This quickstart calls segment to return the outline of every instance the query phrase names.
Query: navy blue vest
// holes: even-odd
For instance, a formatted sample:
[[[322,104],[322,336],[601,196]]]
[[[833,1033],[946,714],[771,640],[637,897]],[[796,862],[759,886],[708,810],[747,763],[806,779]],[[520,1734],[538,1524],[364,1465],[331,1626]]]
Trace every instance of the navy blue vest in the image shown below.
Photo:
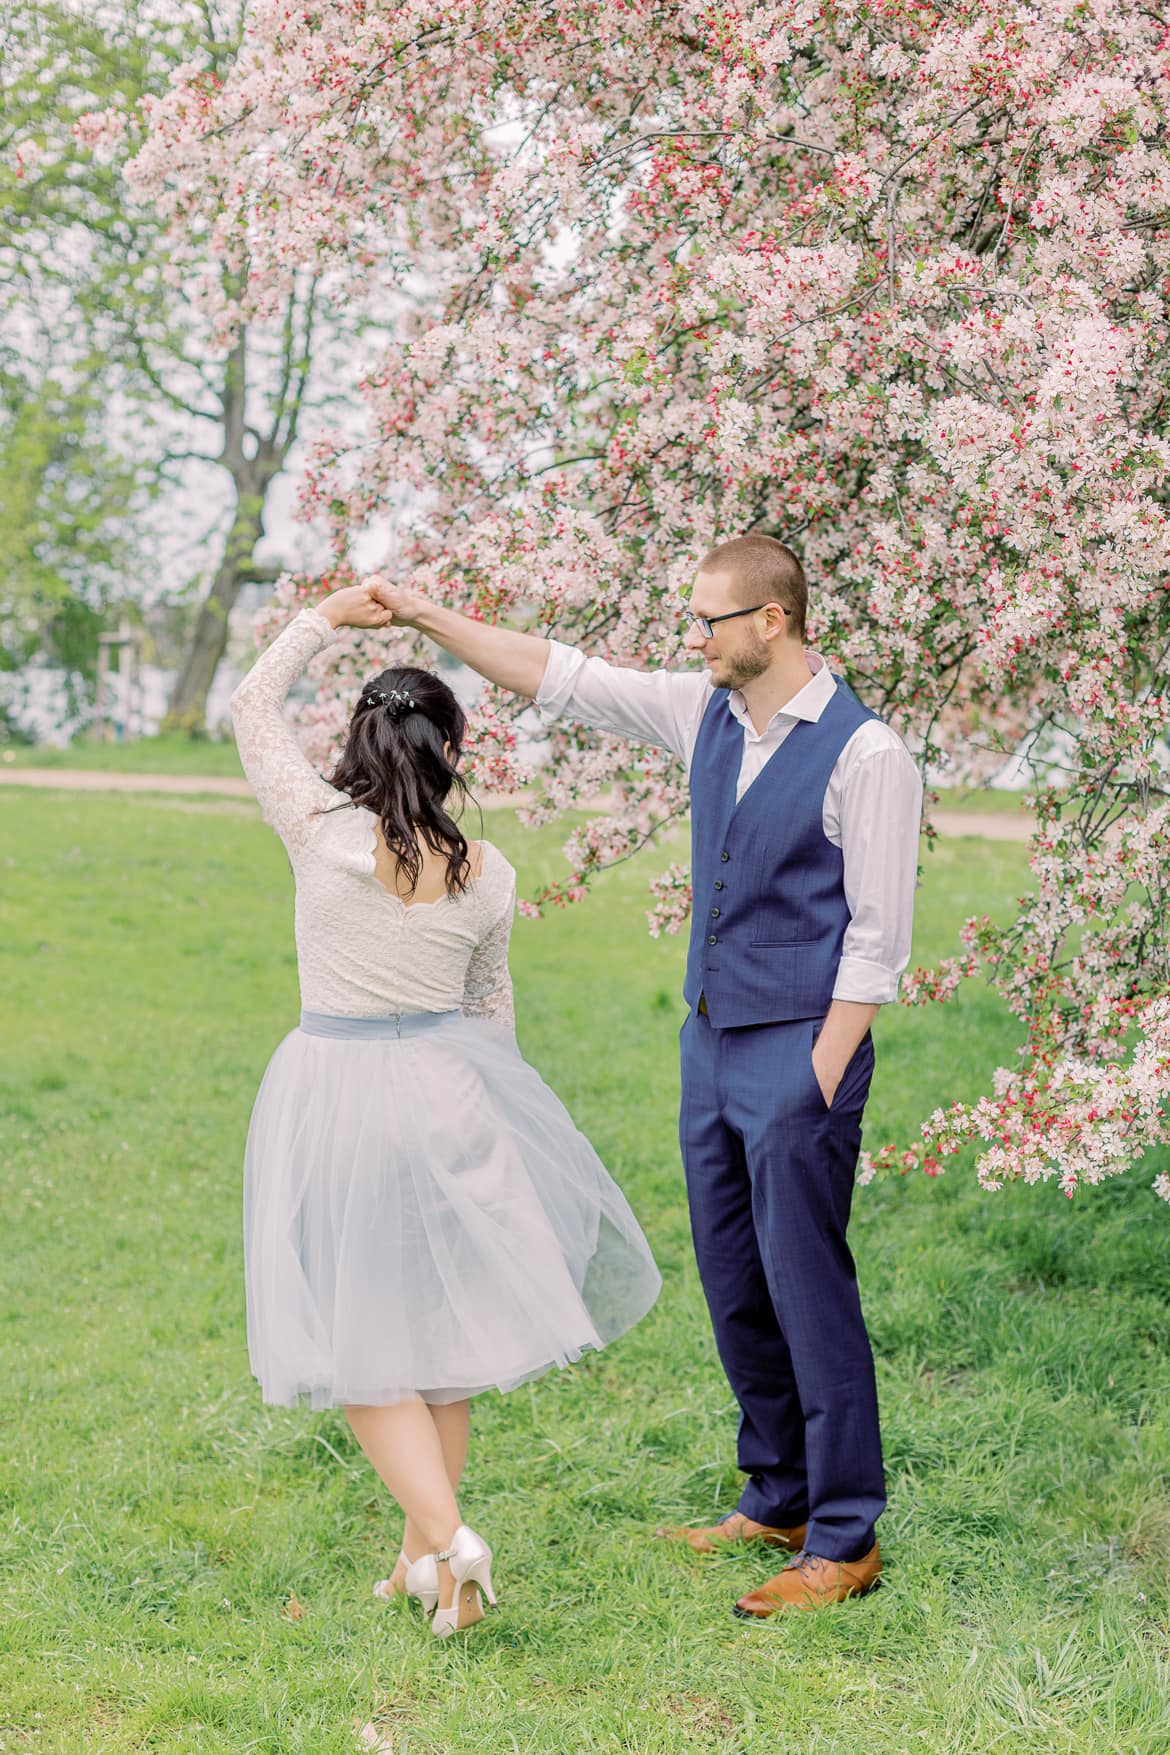
[[[693,914],[684,995],[692,1010],[703,994],[712,1025],[724,1028],[825,1016],[831,1002],[849,915],[844,889],[842,852],[824,837],[823,799],[838,756],[861,723],[876,717],[838,677],[836,690],[817,723],[799,720],[736,805],[736,786],[744,751],[744,730],[731,712],[726,690],[714,690],[700,728],[691,766]]]

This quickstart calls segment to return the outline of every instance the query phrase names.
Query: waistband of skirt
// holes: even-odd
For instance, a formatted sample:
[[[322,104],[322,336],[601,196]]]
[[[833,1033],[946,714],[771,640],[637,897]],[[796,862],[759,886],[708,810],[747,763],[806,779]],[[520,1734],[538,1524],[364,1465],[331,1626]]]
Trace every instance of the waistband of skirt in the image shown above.
[[[456,1010],[391,1015],[379,1017],[350,1017],[302,1011],[299,1026],[302,1033],[312,1036],[342,1040],[399,1039],[426,1033],[463,1014]]]

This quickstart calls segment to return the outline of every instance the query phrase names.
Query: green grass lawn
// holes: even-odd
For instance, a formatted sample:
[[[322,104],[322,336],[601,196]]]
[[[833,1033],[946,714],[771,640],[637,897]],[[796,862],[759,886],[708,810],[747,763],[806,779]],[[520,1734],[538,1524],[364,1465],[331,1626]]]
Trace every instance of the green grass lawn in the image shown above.
[[[5,765],[17,767],[42,767],[58,769],[95,769],[125,772],[243,778],[234,740],[194,740],[181,735],[161,735],[156,737],[108,743],[82,737],[67,747],[11,745],[3,754]]]
[[[660,854],[608,875],[581,909],[516,929],[514,963],[522,1047],[594,1140],[643,1220],[666,1277],[660,1304],[634,1334],[570,1372],[477,1404],[463,1511],[496,1547],[502,1606],[474,1636],[437,1645],[407,1608],[370,1599],[396,1548],[396,1518],[337,1414],[265,1409],[246,1367],[239,1236],[239,1164],[250,1104],[267,1057],[297,1015],[289,872],[280,846],[251,814],[146,799],[0,792],[0,1121],[4,1191],[0,1752],[353,1755],[356,1726],[372,1722],[396,1752],[860,1754],[1170,1751],[1170,1216],[1148,1189],[1152,1167],[1069,1204],[1052,1188],[981,1194],[961,1165],[939,1182],[891,1180],[857,1192],[853,1236],[877,1358],[890,1489],[884,1590],[838,1611],[748,1627],[730,1617],[732,1599],[771,1568],[756,1558],[700,1559],[651,1539],[660,1520],[708,1518],[735,1502],[734,1423],[691,1258],[674,1119],[683,942],[644,937],[645,877]],[[975,989],[950,1010],[883,1012],[867,1139],[903,1138],[936,1103],[976,1093],[1017,1032],[993,996]],[[946,952],[966,912],[1005,913],[1024,882],[1024,849],[968,839],[939,846],[926,864],[916,961]],[[529,887],[554,870],[558,833],[529,837],[503,812],[490,825]]]

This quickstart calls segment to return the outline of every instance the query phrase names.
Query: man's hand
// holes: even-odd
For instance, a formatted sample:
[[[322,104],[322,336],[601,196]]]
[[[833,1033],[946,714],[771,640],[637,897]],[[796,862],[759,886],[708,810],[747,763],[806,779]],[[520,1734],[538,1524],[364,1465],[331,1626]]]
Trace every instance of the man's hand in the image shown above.
[[[418,618],[428,606],[429,600],[419,591],[397,583],[376,572],[366,577],[365,586],[383,607],[392,614],[393,620],[400,625],[415,626]]]
[[[363,628],[379,628],[389,626],[395,619],[390,609],[375,596],[367,584],[342,588],[329,595],[314,607],[336,628],[347,626]]]
[[[876,1005],[834,1000],[826,1017],[824,1025],[812,1051],[812,1067],[827,1108],[831,1108],[839,1085],[856,1051],[880,1008]]]

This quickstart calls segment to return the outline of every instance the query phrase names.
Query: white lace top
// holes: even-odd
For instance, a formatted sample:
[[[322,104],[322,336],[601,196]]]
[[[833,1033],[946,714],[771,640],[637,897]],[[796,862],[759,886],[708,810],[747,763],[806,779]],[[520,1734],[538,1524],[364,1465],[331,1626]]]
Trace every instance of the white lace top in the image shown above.
[[[313,608],[304,609],[259,658],[233,694],[231,708],[241,761],[267,822],[278,832],[289,855],[296,884],[295,927],[302,1007],[307,1010],[339,1016],[366,1017],[453,1010],[515,1029],[507,953],[515,902],[515,871],[501,852],[485,841],[481,875],[461,894],[410,905],[386,889],[375,875],[376,816],[327,783],[304,756],[283,713],[284,698],[311,658],[335,637],[331,624]]]

